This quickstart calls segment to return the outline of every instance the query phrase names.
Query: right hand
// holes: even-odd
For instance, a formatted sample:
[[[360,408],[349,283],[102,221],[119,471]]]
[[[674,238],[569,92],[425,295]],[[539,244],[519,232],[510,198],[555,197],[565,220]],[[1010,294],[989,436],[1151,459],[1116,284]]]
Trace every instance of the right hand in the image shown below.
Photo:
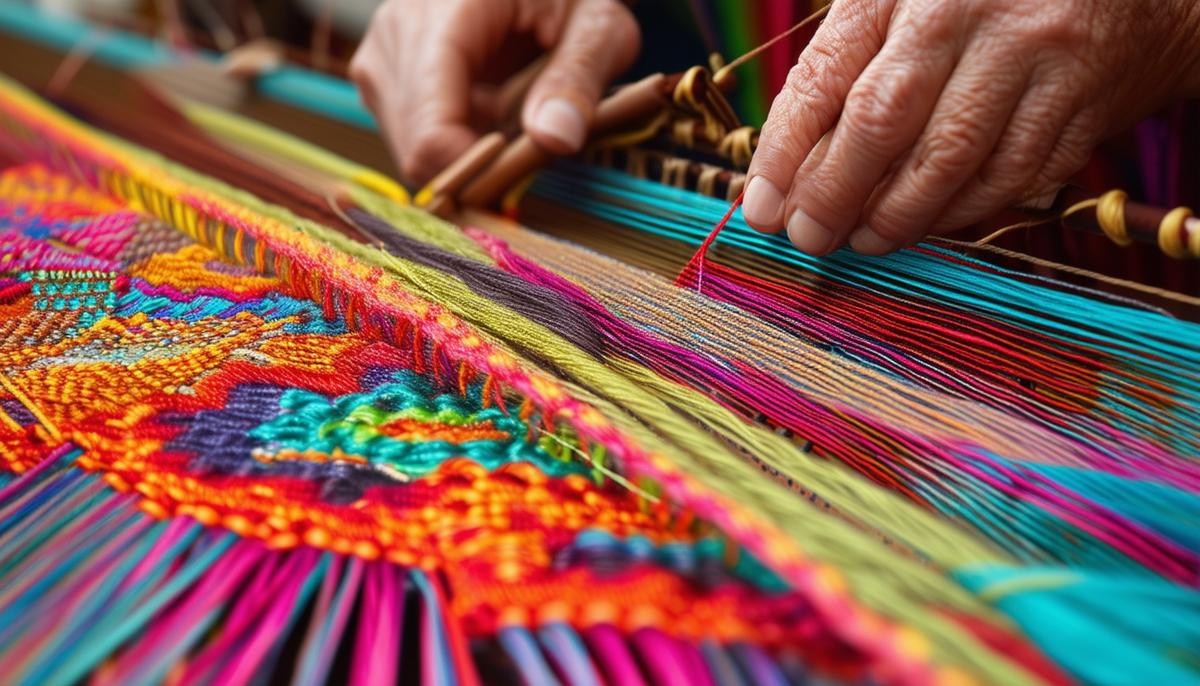
[[[553,51],[548,63],[532,86],[521,111],[522,126],[535,142],[554,154],[570,154],[583,146],[595,107],[608,83],[631,65],[640,47],[640,34],[635,18],[619,0],[387,0],[376,12],[367,33],[350,66],[350,74],[379,123],[406,180],[421,185],[463,153],[480,135],[498,124],[496,88],[487,81],[507,77],[540,52]]]
[[[1013,204],[1047,198],[1084,165],[1097,144],[1175,99],[1200,93],[1200,49],[1194,39],[1200,22],[1200,6],[1193,0],[841,0],[834,4],[773,104],[748,173],[743,216],[752,227],[769,233],[784,230],[798,249],[821,256],[847,243],[859,253],[878,255],[913,244],[929,233],[940,234],[978,222]]]

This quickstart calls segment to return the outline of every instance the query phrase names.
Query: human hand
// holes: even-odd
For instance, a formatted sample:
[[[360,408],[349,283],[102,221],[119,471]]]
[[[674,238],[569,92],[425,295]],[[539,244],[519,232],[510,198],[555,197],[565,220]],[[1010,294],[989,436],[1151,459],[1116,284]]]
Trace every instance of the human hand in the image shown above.
[[[532,85],[522,108],[522,126],[535,142],[558,155],[577,151],[583,144],[594,108],[608,82],[631,65],[641,45],[638,24],[625,6],[615,0],[388,0],[378,9],[363,42],[350,64],[350,74],[377,118],[407,181],[423,183],[463,153],[483,131],[494,129],[500,116],[497,83],[544,51],[553,51],[544,70]]]
[[[786,228],[790,240],[805,253],[821,255],[847,243],[859,253],[882,254],[915,243],[929,233],[942,233],[974,223],[1008,206],[1051,193],[1086,163],[1095,145],[1179,96],[1198,93],[1200,55],[1195,40],[1200,4],[1183,0],[1058,0],[837,0],[773,104],[751,165],[743,212],[749,225],[770,233]]]

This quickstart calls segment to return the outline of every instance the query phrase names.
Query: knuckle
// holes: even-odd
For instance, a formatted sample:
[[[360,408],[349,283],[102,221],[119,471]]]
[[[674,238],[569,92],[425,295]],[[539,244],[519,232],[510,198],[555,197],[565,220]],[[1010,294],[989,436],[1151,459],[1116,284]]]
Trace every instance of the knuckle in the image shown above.
[[[828,25],[822,27],[822,32],[807,45],[787,74],[786,82],[787,90],[813,97],[819,97],[830,94],[849,85],[843,65],[847,53],[852,47],[836,28]]]
[[[1021,19],[1025,38],[1042,45],[1051,46],[1077,45],[1094,40],[1091,23],[1086,21],[1081,21],[1081,16],[1074,3],[1065,2],[1061,3],[1051,3],[1041,7],[1039,11],[1026,13]]]
[[[1075,150],[1080,154],[1086,156],[1098,140],[1100,133],[1100,118],[1094,109],[1089,108],[1082,111],[1071,120],[1058,137],[1058,144],[1062,147]]]
[[[977,175],[977,184],[973,196],[979,198],[987,198],[1002,202],[1015,199],[1020,189],[1033,174],[1040,160],[1025,147],[993,156],[980,169]]]
[[[904,39],[918,52],[936,51],[958,43],[970,26],[978,23],[978,16],[981,11],[979,3],[968,0],[951,1],[941,0],[909,0],[898,4],[894,14],[886,24],[889,39],[896,37]]]
[[[814,48],[810,47],[790,71],[784,87],[773,101],[767,121],[763,126],[751,168],[754,172],[765,171],[774,177],[790,179],[810,147],[821,137],[832,122],[832,118],[823,116],[822,110],[810,104],[825,101],[832,88],[824,70],[819,66],[826,58],[822,52],[825,48],[816,48],[816,54],[809,54]]]
[[[1084,114],[1077,117],[1062,131],[1041,168],[1033,178],[1033,182],[1022,190],[1026,194],[1043,192],[1061,184],[1087,164],[1091,156],[1096,139],[1090,116]]]
[[[777,97],[777,102],[781,101],[785,104],[796,105],[805,100],[820,96],[825,90],[824,81],[820,75],[823,70],[818,66],[824,58],[817,56],[808,55],[806,51],[799,61],[791,67],[787,76],[784,87]]]
[[[840,52],[851,45],[866,43],[877,45],[882,43],[890,24],[893,12],[897,5],[896,0],[864,0],[852,1],[845,1],[834,4],[826,21],[821,26],[818,32],[824,32],[843,43],[834,47]],[[847,43],[848,36],[853,39]]]
[[[1017,199],[1021,190],[1042,166],[1053,146],[1052,134],[1015,122],[1012,130],[980,168],[977,174],[979,195],[1005,202]]]
[[[970,7],[965,9],[960,3],[932,1],[926,2],[921,14],[923,18],[912,22],[913,29],[919,31],[926,45],[934,46],[947,44],[956,37],[960,22],[965,16],[971,14]]]
[[[842,115],[842,125],[846,126],[853,135],[869,143],[880,143],[889,141],[895,134],[895,125],[897,113],[903,111],[909,99],[910,86],[900,80],[893,80],[889,83],[883,83],[874,79],[867,81],[860,81],[851,91],[847,99]]]
[[[933,186],[956,180],[964,174],[970,172],[987,144],[988,133],[983,124],[971,116],[947,123],[937,128],[914,153],[914,173],[918,184],[924,186],[923,190],[934,191]]]
[[[804,50],[789,74],[792,80],[801,81],[813,81],[819,75],[827,72],[828,67],[836,63],[840,54],[839,47],[840,41],[835,34],[826,37],[820,41],[814,41]]]
[[[1076,145],[1064,143],[1061,148],[1056,149],[1049,159],[1047,167],[1058,172],[1060,176],[1064,178],[1073,174],[1086,165],[1091,156],[1090,145]]]
[[[786,84],[790,90],[800,93],[808,93],[819,95],[835,88],[838,83],[845,83],[838,66],[842,60],[844,52],[842,48],[844,42],[835,35],[825,36],[819,41],[815,40],[804,49],[797,61],[790,69],[787,75]]]
[[[565,76],[577,77],[584,74],[591,75],[599,73],[607,56],[600,48],[593,50],[575,50],[568,52],[564,52],[561,64],[562,68],[560,75]]]

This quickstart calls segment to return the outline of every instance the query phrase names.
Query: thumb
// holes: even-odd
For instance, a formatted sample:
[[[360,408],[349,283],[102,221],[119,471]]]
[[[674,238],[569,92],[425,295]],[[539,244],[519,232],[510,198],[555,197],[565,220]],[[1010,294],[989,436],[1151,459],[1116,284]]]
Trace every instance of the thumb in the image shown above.
[[[595,106],[608,83],[632,64],[640,47],[640,33],[636,20],[623,4],[614,0],[578,0],[569,15],[558,39],[549,63],[532,87],[522,112],[523,129],[543,148],[558,155],[579,151],[585,141]]]

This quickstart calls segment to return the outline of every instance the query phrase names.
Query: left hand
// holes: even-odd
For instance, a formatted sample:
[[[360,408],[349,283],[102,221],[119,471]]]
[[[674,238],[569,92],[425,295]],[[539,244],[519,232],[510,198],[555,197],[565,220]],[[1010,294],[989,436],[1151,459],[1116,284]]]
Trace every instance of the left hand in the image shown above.
[[[378,7],[367,34],[350,64],[350,74],[378,121],[407,182],[422,185],[456,159],[476,141],[481,133],[498,125],[499,88],[488,81],[502,81],[539,53],[550,52],[548,63],[532,84],[521,113],[524,130],[542,148],[557,155],[576,152],[583,146],[596,105],[608,83],[633,63],[640,46],[640,29],[631,13],[619,0],[389,0]]]

